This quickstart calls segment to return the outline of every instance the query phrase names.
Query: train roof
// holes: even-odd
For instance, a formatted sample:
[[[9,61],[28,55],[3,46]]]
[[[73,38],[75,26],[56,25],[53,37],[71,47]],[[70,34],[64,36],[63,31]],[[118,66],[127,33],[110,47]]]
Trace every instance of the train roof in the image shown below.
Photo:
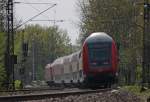
[[[75,52],[71,54],[66,56],[60,57],[55,60],[54,61],[51,65],[51,66],[55,66],[56,65],[68,63],[72,61],[77,61],[79,58],[80,51],[76,51],[78,52]]]
[[[85,42],[88,43],[101,42],[112,42],[113,38],[112,40],[112,37],[111,37],[107,34],[104,32],[94,32],[96,33],[92,33],[89,37],[86,38]]]
[[[77,61],[79,58],[80,51],[72,53],[69,57],[70,57],[70,62],[73,61]]]
[[[45,69],[49,69],[51,66],[51,64],[47,64],[45,67]]]
[[[52,66],[60,64],[62,64],[64,60],[63,60],[65,56],[63,57],[61,57],[55,60],[54,61],[51,65]]]
[[[68,56],[64,56],[63,59],[63,63],[68,63],[69,61],[69,56],[67,55]]]

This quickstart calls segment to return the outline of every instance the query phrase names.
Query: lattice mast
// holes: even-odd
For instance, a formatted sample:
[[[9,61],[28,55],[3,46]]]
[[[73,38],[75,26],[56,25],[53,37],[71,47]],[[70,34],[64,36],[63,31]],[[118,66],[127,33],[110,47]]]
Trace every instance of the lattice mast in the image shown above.
[[[6,23],[7,21],[6,25],[7,29],[6,34],[7,35],[6,40],[6,58],[5,62],[7,75],[7,84],[9,89],[14,89],[14,36],[13,21],[13,0],[7,0],[6,9],[7,20]]]

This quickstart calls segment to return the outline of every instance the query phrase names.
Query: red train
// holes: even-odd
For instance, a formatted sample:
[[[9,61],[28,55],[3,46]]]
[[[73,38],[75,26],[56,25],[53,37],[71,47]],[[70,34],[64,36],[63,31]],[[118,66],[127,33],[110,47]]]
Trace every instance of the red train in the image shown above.
[[[80,83],[85,86],[89,87],[94,86],[104,85],[105,87],[109,87],[114,83],[117,78],[117,72],[118,58],[118,54],[116,45],[114,41],[110,36],[103,32],[96,32],[98,33],[93,33],[88,37],[86,39],[83,44],[82,49],[83,50],[74,53],[70,55],[62,57],[57,59],[52,63],[47,65],[45,69],[45,78],[48,83],[54,82],[55,83]]]

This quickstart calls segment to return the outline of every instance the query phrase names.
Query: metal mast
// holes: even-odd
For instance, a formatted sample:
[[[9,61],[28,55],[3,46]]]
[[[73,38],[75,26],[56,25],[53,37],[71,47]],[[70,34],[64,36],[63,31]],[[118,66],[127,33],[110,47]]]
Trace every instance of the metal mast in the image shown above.
[[[7,75],[7,85],[8,89],[13,89],[14,91],[14,37],[13,22],[13,0],[7,0],[6,8],[7,22],[7,29],[6,34],[7,32],[6,45],[7,45],[6,48],[6,52],[5,57],[6,55],[5,59],[6,57],[5,63]]]
[[[142,70],[143,78],[142,76],[143,80],[142,78],[143,84],[148,83],[150,84],[150,77],[149,79],[150,75],[150,52],[149,54],[150,48],[150,7],[149,0],[144,0],[144,23],[143,38],[143,72]]]

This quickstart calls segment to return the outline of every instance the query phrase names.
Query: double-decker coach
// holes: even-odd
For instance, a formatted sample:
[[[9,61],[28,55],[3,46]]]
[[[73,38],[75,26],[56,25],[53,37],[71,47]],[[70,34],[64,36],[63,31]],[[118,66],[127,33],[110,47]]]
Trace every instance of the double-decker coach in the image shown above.
[[[56,59],[53,63],[49,64],[45,67],[47,71],[49,66],[51,72],[47,72],[46,74],[52,74],[50,75],[45,75],[49,77],[51,77],[52,81],[56,83],[60,83],[63,82],[63,84],[66,83],[75,83],[79,84],[79,83],[84,86],[87,87],[104,85],[106,87],[110,87],[115,81],[117,77],[117,72],[118,58],[118,54],[116,45],[114,40],[107,34],[103,32],[95,32],[97,33],[93,33],[87,37],[83,44],[82,49],[82,50],[71,54],[71,55],[66,56]]]
[[[118,58],[118,54],[116,45],[114,40],[107,34],[103,32],[98,32],[96,33],[92,33],[85,41],[83,45],[82,53],[82,57],[84,82],[87,84],[95,84],[93,85],[99,84],[103,84],[110,87],[112,83],[114,83],[115,80],[117,76],[117,72]]]

